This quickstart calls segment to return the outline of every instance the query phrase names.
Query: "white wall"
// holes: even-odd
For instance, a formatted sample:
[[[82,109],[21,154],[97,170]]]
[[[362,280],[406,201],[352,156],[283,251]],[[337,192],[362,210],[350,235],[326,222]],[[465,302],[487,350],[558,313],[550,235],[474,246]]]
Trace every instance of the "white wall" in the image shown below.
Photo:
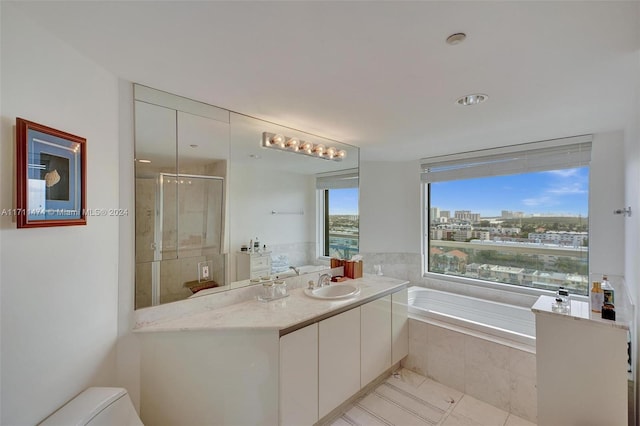
[[[624,207],[625,176],[624,171],[624,131],[614,132],[594,135],[592,147],[592,158],[590,170],[589,227],[589,269],[591,273],[599,274],[624,275],[625,218],[620,215],[614,215],[612,210]]]
[[[625,278],[636,307],[636,343],[640,341],[640,316],[638,312],[638,301],[640,301],[640,263],[637,258],[640,250],[640,126],[640,77],[635,80],[635,87],[629,89],[635,92],[635,108],[628,120],[629,125],[626,130],[625,135],[624,155],[625,161],[625,199],[624,206],[632,208],[632,216],[625,219],[625,232],[626,237],[625,244]],[[638,347],[637,343],[634,351],[636,370],[636,407],[640,407],[639,377],[640,363],[638,359]],[[636,75],[640,76],[640,52],[636,50],[635,55]],[[636,36],[637,44],[640,45],[640,29],[636,28]],[[637,3],[636,14],[640,20],[640,3]]]
[[[270,246],[290,244],[309,243],[315,242],[316,213],[315,208],[315,177],[289,173],[257,166],[244,168],[229,167],[229,184],[233,192],[231,201],[228,225],[230,230],[230,281],[235,281],[235,253],[240,250],[241,244],[247,244],[258,237],[261,247],[266,244],[268,250]],[[272,210],[288,213],[301,211],[305,214],[271,214]]]
[[[1,304],[2,272],[1,251],[0,253],[0,347],[1,349],[2,333],[2,311]],[[2,98],[2,77],[3,73],[2,70],[2,56],[0,53],[0,120],[2,119]],[[2,403],[3,397],[1,380],[0,376],[0,423],[2,418]],[[0,185],[0,203],[4,198],[4,194],[6,191],[3,185]],[[2,31],[0,31],[0,52],[2,51]],[[3,161],[2,149],[0,149],[0,164],[4,164]],[[0,137],[3,137],[4,133],[2,130],[2,125],[0,121]],[[2,8],[0,4],[0,26],[2,21]],[[2,357],[0,349],[0,375],[1,373]],[[1,249],[2,234],[0,231],[0,247]]]
[[[118,289],[118,219],[114,217],[89,217],[86,226],[16,229],[14,217],[0,217],[1,349],[2,425],[25,425],[37,423],[89,385],[112,385],[116,376],[115,345],[117,335]],[[17,116],[85,137],[87,141],[87,208],[118,208],[118,82],[116,78],[44,31],[6,2],[1,2],[2,66],[1,82],[2,98],[0,179],[2,183],[1,208],[14,208],[14,146],[15,120]]]
[[[420,175],[419,160],[408,162],[360,162],[360,251],[364,253],[421,253],[421,218]]]
[[[131,213],[119,221],[118,315],[117,374],[117,385],[127,389],[136,409],[139,409],[140,387],[140,357],[139,340],[131,331],[134,325],[135,277],[134,256],[135,248],[135,222],[133,213],[135,208],[134,189],[134,124],[133,119],[134,113],[133,86],[131,82],[119,80],[119,89],[119,203],[121,209],[127,209]]]

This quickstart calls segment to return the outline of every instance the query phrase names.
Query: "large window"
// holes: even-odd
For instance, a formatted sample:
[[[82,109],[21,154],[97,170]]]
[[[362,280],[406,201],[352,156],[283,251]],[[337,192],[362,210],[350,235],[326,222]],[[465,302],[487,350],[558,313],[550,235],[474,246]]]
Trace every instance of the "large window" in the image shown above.
[[[359,219],[358,202],[359,196],[357,171],[352,171],[318,177],[316,186],[318,190],[319,212],[318,234],[320,242],[320,255],[330,257],[336,257],[348,259],[359,251]]]
[[[422,178],[425,191],[425,270],[431,273],[468,278],[483,281],[550,290],[563,286],[575,294],[588,295],[588,257],[589,231],[588,220],[590,137],[578,137],[427,159],[423,160]]]

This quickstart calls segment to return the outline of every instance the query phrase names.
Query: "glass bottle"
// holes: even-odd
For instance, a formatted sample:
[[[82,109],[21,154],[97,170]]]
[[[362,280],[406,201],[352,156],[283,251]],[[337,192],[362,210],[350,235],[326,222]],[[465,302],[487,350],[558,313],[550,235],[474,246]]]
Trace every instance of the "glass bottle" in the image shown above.
[[[591,311],[597,313],[601,312],[602,306],[604,303],[604,295],[601,286],[601,282],[594,281],[590,294]]]
[[[608,280],[606,275],[603,275],[603,279],[601,284],[601,288],[604,296],[604,303],[614,305],[614,290],[609,281]]]

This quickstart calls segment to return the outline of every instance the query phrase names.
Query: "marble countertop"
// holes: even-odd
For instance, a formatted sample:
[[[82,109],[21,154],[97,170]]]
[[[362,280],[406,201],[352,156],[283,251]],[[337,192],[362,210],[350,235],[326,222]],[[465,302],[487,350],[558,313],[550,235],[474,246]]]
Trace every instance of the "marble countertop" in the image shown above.
[[[334,300],[314,299],[304,294],[304,288],[297,288],[289,291],[289,297],[268,302],[262,302],[255,299],[245,301],[226,306],[175,318],[165,319],[147,323],[136,327],[133,331],[137,333],[178,331],[258,329],[271,330],[278,330],[281,335],[296,329],[363,304],[399,290],[407,286],[408,281],[373,275],[365,275],[364,277],[344,282],[360,288],[360,293],[353,298]],[[207,297],[216,297],[215,294]]]
[[[555,312],[552,307],[555,302],[555,298],[550,296],[542,296],[539,297],[531,309],[535,314],[549,314],[576,320],[586,321],[592,324],[629,330],[629,321],[626,320],[626,316],[624,312],[616,312],[617,321],[602,319],[600,313],[591,312],[589,303],[577,300],[570,300],[570,311],[566,313]]]

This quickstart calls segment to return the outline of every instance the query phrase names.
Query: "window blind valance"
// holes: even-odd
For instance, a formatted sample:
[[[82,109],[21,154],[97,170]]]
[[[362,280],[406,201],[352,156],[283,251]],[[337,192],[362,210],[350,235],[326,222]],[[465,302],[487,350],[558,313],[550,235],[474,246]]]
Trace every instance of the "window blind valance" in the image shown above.
[[[358,188],[359,184],[359,176],[358,169],[348,169],[350,170],[320,174],[316,176],[316,189],[320,189],[324,190],[329,189]]]
[[[503,147],[421,159],[422,172],[421,177],[422,182],[435,182],[464,179],[559,169],[575,168],[589,165],[591,157],[592,134],[580,136],[514,145]]]

